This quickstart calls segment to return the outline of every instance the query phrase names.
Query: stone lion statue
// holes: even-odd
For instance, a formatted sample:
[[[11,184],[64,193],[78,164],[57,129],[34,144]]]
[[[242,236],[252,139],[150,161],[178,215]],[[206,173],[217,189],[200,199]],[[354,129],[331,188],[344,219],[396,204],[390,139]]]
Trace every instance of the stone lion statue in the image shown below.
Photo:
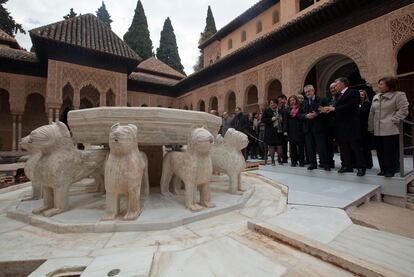
[[[122,195],[126,197],[127,211],[123,219],[128,220],[136,219],[139,215],[141,210],[140,200],[141,192],[144,196],[148,196],[149,192],[148,163],[147,157],[145,153],[138,150],[138,144],[137,140],[138,130],[136,125],[130,124],[123,126],[117,123],[111,127],[111,131],[109,137],[109,142],[110,152],[105,167],[106,210],[103,220],[112,220],[116,218],[119,213],[120,207],[119,208],[120,198]]]
[[[33,152],[40,153],[37,161],[29,165],[29,175],[34,181],[35,185],[40,183],[43,197],[43,206],[33,210],[33,214],[42,214],[49,217],[65,211],[69,208],[68,193],[70,185],[92,175],[103,166],[106,156],[105,151],[100,155],[95,154],[91,155],[86,151],[79,150],[75,147],[68,129],[64,123],[57,121],[58,122],[42,126],[34,130],[22,140],[28,149]]]
[[[174,176],[181,180],[184,184],[185,190],[184,199],[185,197],[185,207],[192,211],[198,211],[204,208],[202,206],[210,208],[216,206],[210,202],[210,195],[209,182],[212,172],[212,165],[210,156],[210,152],[213,141],[213,137],[209,131],[203,128],[194,128],[189,137],[186,151],[180,152],[173,151],[168,153],[164,156],[160,186],[162,195],[170,197],[171,193],[169,190],[171,180]],[[196,194],[198,188],[200,191],[200,205],[197,203]]]
[[[22,140],[20,144],[23,149],[28,151],[30,154],[27,159],[25,163],[24,171],[26,176],[31,181],[32,191],[32,195],[28,197],[27,197],[23,200],[37,200],[41,198],[41,186],[38,180],[36,180],[36,174],[34,174],[36,169],[37,164],[39,160],[42,155],[41,151],[40,151],[30,143],[29,142],[29,137],[31,136],[27,136],[22,139]]]
[[[243,155],[241,150],[247,147],[249,141],[247,135],[232,128],[227,130],[227,131],[223,139],[222,135],[218,135],[214,144],[211,150],[211,157],[214,171],[226,174],[229,176],[230,189],[230,193],[235,194],[242,194],[244,190],[242,189],[241,184],[241,173],[246,167],[246,163]]]

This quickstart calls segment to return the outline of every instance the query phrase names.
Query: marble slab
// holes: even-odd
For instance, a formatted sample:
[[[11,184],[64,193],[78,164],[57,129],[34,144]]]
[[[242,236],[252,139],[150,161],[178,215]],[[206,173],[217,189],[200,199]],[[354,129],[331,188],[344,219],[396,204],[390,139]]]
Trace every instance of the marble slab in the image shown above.
[[[306,206],[288,205],[287,211],[279,216],[268,218],[264,220],[265,223],[282,228],[311,239],[323,243],[328,243],[334,239],[343,231],[352,225],[352,222],[346,213],[346,212],[340,209],[317,207]]]
[[[373,194],[380,187],[377,185],[357,183],[340,179],[342,177],[335,172],[331,174],[337,174],[337,180],[309,176],[305,176],[298,174],[278,172],[278,167],[265,166],[267,167],[261,167],[261,170],[251,171],[251,172],[268,178],[281,183],[289,187],[288,204],[308,205],[339,208],[344,209],[361,199],[365,200],[365,196]]]
[[[223,276],[229,277],[252,276],[258,277],[265,276],[281,276],[288,270],[284,266],[261,255],[257,252],[233,239],[228,237],[217,239],[189,249],[180,251],[161,252],[156,254],[151,272],[152,276],[185,277],[199,276],[197,277]]]
[[[130,250],[124,252],[96,257],[88,266],[81,275],[81,277],[111,276],[122,277],[144,277],[149,276],[150,271],[154,253],[151,251],[144,251],[142,250],[138,251]]]
[[[360,226],[356,225],[353,225],[343,232],[332,241],[328,245],[334,249],[353,255],[358,258],[393,270],[407,276],[414,276],[414,240],[400,236]]]
[[[50,259],[45,262],[27,277],[40,277],[49,276],[55,272],[77,272],[81,272],[90,264],[93,259],[89,257],[81,257],[77,258],[70,258]]]

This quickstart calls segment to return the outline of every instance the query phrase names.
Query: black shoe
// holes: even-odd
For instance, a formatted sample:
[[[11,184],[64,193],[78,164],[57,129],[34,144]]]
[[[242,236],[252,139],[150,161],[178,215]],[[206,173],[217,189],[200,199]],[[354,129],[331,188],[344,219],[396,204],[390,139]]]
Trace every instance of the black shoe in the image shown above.
[[[365,175],[366,171],[364,168],[361,168],[357,170],[357,176],[359,176],[360,177]]]
[[[331,167],[327,166],[326,168],[326,165],[323,169],[326,171],[331,171]]]
[[[379,176],[384,176],[385,174],[385,172],[381,171],[376,174]]]
[[[297,165],[297,163],[293,163],[292,162],[291,167],[296,167]]]
[[[340,173],[353,172],[353,168],[347,167],[342,166],[338,171],[338,173]]]
[[[306,165],[303,163],[299,163],[299,167],[304,167]]]
[[[306,169],[311,170],[317,169],[317,166],[315,165],[311,165]]]
[[[389,178],[394,177],[395,173],[391,172],[387,172],[384,174],[384,178],[385,177]]]

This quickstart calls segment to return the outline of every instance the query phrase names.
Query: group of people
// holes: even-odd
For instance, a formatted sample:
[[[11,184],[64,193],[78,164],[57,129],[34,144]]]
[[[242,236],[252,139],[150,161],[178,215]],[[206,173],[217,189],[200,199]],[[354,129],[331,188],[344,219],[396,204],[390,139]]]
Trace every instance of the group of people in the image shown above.
[[[269,105],[262,113],[258,112],[248,116],[244,115],[240,108],[236,108],[234,117],[223,113],[223,124],[220,132],[224,136],[227,129],[231,127],[245,133],[249,136],[249,146],[243,150],[246,160],[249,154],[253,158],[257,157],[262,158],[266,161],[269,154],[271,161],[271,165],[275,165],[276,153],[279,164],[288,162],[288,148],[291,162],[291,166],[304,166],[308,163],[308,171],[320,167],[327,171],[335,168],[334,159],[334,151],[339,146],[341,165],[338,173],[353,172],[355,168],[358,176],[364,176],[367,168],[373,168],[371,150],[375,147],[380,167],[379,176],[392,177],[399,171],[399,124],[408,114],[408,103],[405,93],[398,90],[398,80],[389,76],[378,81],[378,92],[370,102],[366,91],[349,88],[349,79],[341,77],[337,79],[330,86],[331,100],[317,95],[315,89],[312,85],[306,85],[303,90],[305,97],[301,95],[293,95],[288,98],[284,95],[269,100]]]

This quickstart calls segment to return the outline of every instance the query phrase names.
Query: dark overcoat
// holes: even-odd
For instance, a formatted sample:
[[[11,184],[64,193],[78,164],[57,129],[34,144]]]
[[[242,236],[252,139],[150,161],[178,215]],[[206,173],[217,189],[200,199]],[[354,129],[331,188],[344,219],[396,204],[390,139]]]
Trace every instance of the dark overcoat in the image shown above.
[[[356,141],[361,139],[360,119],[359,111],[360,95],[357,90],[348,88],[339,98],[336,102],[335,107],[335,118],[336,140],[340,143],[345,142]]]

